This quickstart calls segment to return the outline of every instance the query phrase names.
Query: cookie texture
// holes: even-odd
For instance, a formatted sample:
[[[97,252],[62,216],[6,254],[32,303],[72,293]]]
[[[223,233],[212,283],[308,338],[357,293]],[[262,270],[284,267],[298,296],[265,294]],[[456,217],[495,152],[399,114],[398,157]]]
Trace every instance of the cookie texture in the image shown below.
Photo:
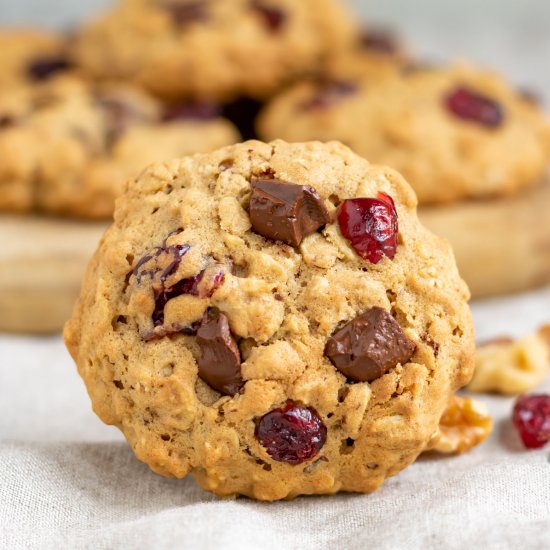
[[[550,127],[539,107],[513,89],[497,75],[465,65],[439,69],[412,65],[400,71],[385,70],[376,77],[371,74],[361,79],[352,70],[347,81],[341,75],[331,83],[306,82],[298,84],[274,99],[261,116],[258,124],[260,137],[269,140],[278,138],[297,142],[314,139],[324,140],[338,139],[371,162],[388,165],[401,172],[415,190],[421,204],[438,204],[462,199],[503,196],[540,182],[545,173],[550,155]],[[347,93],[334,93],[334,89],[346,89]]]
[[[16,212],[40,211],[60,215],[88,218],[103,218],[112,216],[115,199],[121,191],[125,180],[134,177],[149,163],[191,153],[204,152],[239,141],[238,133],[231,123],[201,105],[181,105],[167,109],[144,92],[127,85],[94,85],[71,75],[63,75],[38,84],[11,86],[0,90],[0,210]]]
[[[452,393],[470,379],[473,366],[473,333],[466,286],[459,277],[448,243],[425,230],[416,217],[416,196],[400,175],[388,168],[373,166],[339,143],[267,144],[253,141],[151,167],[118,199],[114,225],[108,230],[90,264],[74,314],[65,329],[65,338],[100,419],[121,429],[138,457],[161,475],[182,477],[191,472],[203,488],[223,496],[243,494],[261,500],[286,499],[302,494],[329,494],[341,491],[370,492],[415,460],[438,430],[438,423]],[[329,217],[318,231],[306,224],[306,237],[290,245],[256,233],[250,214],[255,181],[273,179],[262,207],[274,224],[282,208],[298,218],[310,217],[309,203],[296,207],[305,194],[301,190],[285,201],[277,185],[296,185],[318,195]],[[339,210],[348,199],[380,196],[377,222],[367,228],[375,249],[396,226],[384,224],[380,209],[395,212],[399,225],[394,252],[367,260],[358,255],[340,231]],[[352,354],[354,380],[346,376],[346,354]],[[314,200],[314,213],[322,211]]]
[[[67,38],[52,31],[33,29],[2,29],[0,33],[0,87],[27,82],[32,82],[44,80],[56,73],[68,70],[70,66]]]
[[[213,100],[229,100],[240,95],[262,98],[270,94],[290,79],[312,70],[319,66],[327,52],[347,44],[353,31],[352,21],[336,0],[199,0],[123,0],[116,8],[82,30],[75,46],[75,57],[79,65],[95,77],[133,80],[156,94],[170,98],[197,97]]]

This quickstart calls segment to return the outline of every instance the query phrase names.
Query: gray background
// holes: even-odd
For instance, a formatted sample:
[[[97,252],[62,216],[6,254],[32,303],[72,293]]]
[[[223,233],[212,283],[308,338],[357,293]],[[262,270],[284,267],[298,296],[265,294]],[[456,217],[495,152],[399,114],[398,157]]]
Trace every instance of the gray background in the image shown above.
[[[347,0],[359,16],[366,20],[387,25],[399,29],[415,52],[434,61],[465,57],[496,68],[506,73],[518,84],[534,89],[544,96],[550,97],[550,2],[546,0],[414,0]],[[112,0],[0,0],[0,24],[7,25],[38,23],[61,27],[71,26],[84,17],[112,4]]]

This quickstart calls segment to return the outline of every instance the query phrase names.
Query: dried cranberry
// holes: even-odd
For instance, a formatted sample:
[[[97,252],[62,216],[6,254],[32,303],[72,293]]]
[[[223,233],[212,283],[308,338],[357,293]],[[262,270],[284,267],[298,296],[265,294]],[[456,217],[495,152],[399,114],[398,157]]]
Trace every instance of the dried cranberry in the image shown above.
[[[175,105],[167,107],[162,118],[166,122],[181,120],[208,120],[220,116],[221,110],[217,104],[204,102],[202,103],[187,103]]]
[[[71,68],[71,64],[69,60],[63,57],[47,57],[43,58],[38,58],[32,61],[27,67],[28,75],[33,79],[39,81],[46,80],[57,73],[67,70]]]
[[[386,29],[366,29],[361,36],[361,45],[364,49],[371,50],[384,54],[395,54],[399,49],[399,43],[394,34]]]
[[[396,254],[398,229],[398,218],[393,199],[385,193],[379,193],[377,198],[363,198],[344,200],[338,215],[338,220],[341,232],[346,239],[350,241],[352,247],[358,255],[374,264],[378,263],[385,255],[392,260]]]
[[[180,26],[184,26],[191,23],[202,22],[208,19],[207,6],[206,0],[173,0],[165,5],[164,7],[169,13],[175,23]]]
[[[459,87],[445,98],[445,103],[449,111],[459,118],[476,122],[490,128],[497,128],[504,122],[504,111],[501,105],[497,102],[466,87]]]
[[[293,403],[289,403],[282,408],[272,410],[261,418],[256,427],[256,437],[274,460],[285,462],[296,465],[311,459],[316,456],[326,441],[327,431],[326,427],[313,409],[298,406]]]
[[[518,397],[513,412],[513,421],[526,448],[535,449],[543,447],[550,439],[550,395],[525,395]]]
[[[255,0],[252,5],[253,9],[261,16],[266,26],[271,32],[278,32],[285,23],[287,19],[286,13],[277,7],[267,5],[263,2],[259,0]]]
[[[313,97],[302,104],[302,108],[307,109],[323,109],[331,106],[346,97],[354,94],[357,90],[357,85],[351,82],[325,81],[320,82],[318,89]]]

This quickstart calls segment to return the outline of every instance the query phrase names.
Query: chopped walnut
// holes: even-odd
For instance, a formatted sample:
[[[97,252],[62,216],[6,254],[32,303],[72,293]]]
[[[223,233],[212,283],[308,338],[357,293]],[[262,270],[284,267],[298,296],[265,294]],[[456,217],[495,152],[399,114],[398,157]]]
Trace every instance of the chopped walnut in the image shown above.
[[[541,383],[547,375],[550,369],[550,324],[542,327],[536,332],[526,337],[516,341],[504,338],[496,339],[486,343],[478,348],[476,356],[476,366],[473,378],[467,389],[473,392],[495,392],[505,394],[518,394],[529,391]]]
[[[461,454],[467,452],[487,439],[493,429],[493,421],[484,403],[468,398],[457,396],[453,396],[440,421],[439,430],[432,440],[429,449],[444,454]]]

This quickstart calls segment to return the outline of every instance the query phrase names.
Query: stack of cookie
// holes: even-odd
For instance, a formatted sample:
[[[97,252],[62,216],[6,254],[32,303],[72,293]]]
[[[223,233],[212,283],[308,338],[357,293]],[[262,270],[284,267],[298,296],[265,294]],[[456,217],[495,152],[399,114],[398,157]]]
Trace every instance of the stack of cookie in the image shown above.
[[[0,44],[0,211],[11,213],[38,213],[89,220],[109,218],[125,183],[152,162],[210,150],[253,137],[299,142],[339,140],[373,163],[387,164],[403,173],[418,194],[423,222],[452,241],[461,271],[476,296],[523,289],[550,280],[549,227],[538,222],[550,197],[544,178],[550,154],[550,128],[535,100],[516,90],[495,74],[464,64],[436,68],[417,62],[387,34],[361,30],[337,0],[236,0],[232,1],[176,0],[121,0],[114,8],[66,36],[39,31],[2,31]],[[16,295],[12,281],[7,283],[11,297]],[[59,327],[58,319],[45,328]],[[33,315],[35,320],[53,317]],[[0,304],[4,292],[0,281]],[[66,279],[59,285],[72,287]]]

